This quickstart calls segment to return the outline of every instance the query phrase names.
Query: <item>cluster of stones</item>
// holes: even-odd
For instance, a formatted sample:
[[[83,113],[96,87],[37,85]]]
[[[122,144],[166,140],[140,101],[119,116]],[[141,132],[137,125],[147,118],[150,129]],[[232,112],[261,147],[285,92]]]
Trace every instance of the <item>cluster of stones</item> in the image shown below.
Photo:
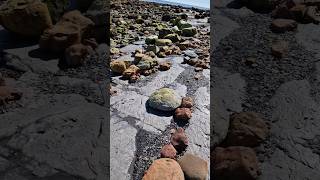
[[[62,62],[69,67],[75,67],[83,65],[89,54],[93,53],[93,51],[98,45],[96,40],[102,37],[100,32],[95,32],[103,25],[107,25],[102,22],[106,20],[103,18],[108,16],[107,11],[101,11],[98,13],[93,10],[87,10],[88,17],[84,16],[79,10],[70,11],[65,13],[61,12],[66,6],[62,5],[62,10],[60,9],[55,10],[53,5],[49,3],[48,5],[40,0],[8,0],[0,7],[1,11],[0,15],[1,25],[11,32],[26,37],[40,38],[39,43],[39,47],[43,50],[61,55]],[[92,1],[87,1],[86,3],[92,4]],[[57,13],[64,13],[61,17]]]
[[[271,31],[275,33],[283,33],[289,31],[295,31],[299,22],[304,24],[309,23],[319,24],[320,20],[319,12],[319,8],[320,2],[311,0],[279,0],[281,1],[273,0],[262,0],[256,1],[252,0],[248,0],[245,4],[253,10],[258,11],[266,11],[270,12],[271,10],[271,15],[274,19],[270,26]],[[271,52],[274,57],[279,58],[285,57],[289,50],[289,46],[288,42],[282,40],[278,40],[272,43]]]
[[[275,33],[283,33],[287,31],[293,31],[297,29],[297,22],[302,23],[312,23],[319,24],[320,20],[318,5],[319,6],[319,2],[313,1],[300,1],[286,0],[276,6],[272,13],[272,17],[275,18],[271,24],[270,29]],[[288,42],[284,41],[277,41],[273,43],[271,49],[272,55],[278,58],[281,58],[287,54],[289,47]]]
[[[201,71],[204,69],[209,69],[209,62],[208,54],[205,53],[206,50],[200,50],[200,49],[196,52],[188,48],[199,48],[199,44],[202,42],[199,42],[194,39],[182,39],[179,35],[186,37],[192,37],[199,33],[197,29],[190,24],[191,23],[186,22],[188,16],[184,16],[184,14],[178,16],[172,15],[164,15],[162,18],[163,21],[170,21],[174,28],[164,28],[159,31],[159,36],[160,40],[168,42],[172,41],[183,53],[185,55],[184,62],[192,66],[196,67],[194,71]],[[201,15],[197,14],[197,18],[203,18],[208,16],[207,12]],[[201,32],[200,35],[209,35],[205,32]],[[158,38],[158,37],[152,36],[152,38]],[[162,53],[160,56],[163,57]]]
[[[148,3],[142,3],[135,7],[139,9],[130,10],[135,2],[135,6],[138,2],[125,1],[114,3],[112,5],[114,12],[111,19],[111,46],[110,53],[115,57],[119,57],[126,54],[119,49],[120,48],[138,41],[143,40],[145,43],[143,49],[137,50],[133,55],[135,59],[133,62],[126,60],[116,60],[116,58],[112,58],[111,69],[115,74],[120,74],[123,76],[127,76],[123,74],[126,69],[135,70],[137,71],[129,77],[124,77],[125,79],[129,79],[129,82],[136,82],[140,75],[144,75],[147,76],[161,69],[161,71],[170,69],[171,64],[168,62],[161,64],[157,63],[157,58],[164,58],[171,55],[180,55],[184,54],[186,58],[184,62],[196,67],[196,71],[200,71],[209,68],[209,46],[205,49],[200,50],[200,46],[203,42],[193,37],[203,37],[208,35],[208,32],[199,31],[189,23],[187,22],[188,16],[181,8],[174,9],[174,12],[169,11],[169,13],[161,16],[152,17],[152,20],[150,20],[149,14],[141,13],[140,15],[135,13],[135,11],[152,9]],[[209,12],[200,12],[196,14],[198,18],[204,18],[209,16]],[[124,14],[116,13],[124,9],[128,10]],[[156,15],[161,13],[156,9],[151,13]],[[190,48],[199,48],[197,52],[190,50]],[[161,12],[167,12],[164,8]]]
[[[3,110],[5,110],[7,104],[14,102],[22,98],[22,93],[13,88],[12,88],[7,85],[6,84],[5,79],[1,73],[0,74],[0,106],[3,112]]]
[[[112,72],[116,74],[121,74],[123,79],[128,79],[130,83],[134,83],[135,82],[139,79],[141,74],[145,76],[148,76],[158,71],[158,70],[162,71],[166,71],[170,69],[171,67],[171,63],[169,62],[165,62],[159,63],[155,54],[151,51],[145,52],[144,54],[143,49],[136,49],[135,53],[133,54],[134,58],[134,61],[119,60],[115,60],[110,63],[110,67]]]
[[[215,148],[211,156],[213,164],[214,177],[215,179],[228,180],[234,179],[245,180],[253,180],[257,179],[261,173],[258,161],[255,150],[253,148],[258,146],[267,138],[269,130],[268,126],[258,113],[251,112],[242,112],[238,113],[235,113],[230,116],[230,123],[227,136],[221,146]]]
[[[160,179],[168,180],[171,179],[177,179],[181,180],[188,179],[196,179],[203,180],[207,179],[208,171],[208,163],[204,160],[196,156],[189,153],[185,153],[182,157],[177,160],[177,156],[185,152],[188,146],[188,139],[183,128],[179,127],[171,131],[170,143],[163,146],[160,153],[160,159],[154,161],[153,163],[145,173],[143,180]],[[161,111],[174,112],[174,118],[178,121],[188,122],[192,115],[191,110],[193,106],[193,102],[192,98],[188,97],[181,98],[174,90],[167,88],[162,88],[152,94],[148,100],[148,104],[150,107]]]

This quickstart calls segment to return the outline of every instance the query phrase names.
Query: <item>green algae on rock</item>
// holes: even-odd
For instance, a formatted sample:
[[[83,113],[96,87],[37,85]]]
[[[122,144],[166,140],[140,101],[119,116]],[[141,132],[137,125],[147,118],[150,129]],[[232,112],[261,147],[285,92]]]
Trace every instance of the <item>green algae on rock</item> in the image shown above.
[[[158,61],[156,59],[146,55],[145,55],[143,56],[142,56],[141,60],[139,60],[138,64],[137,62],[137,67],[138,67],[142,70],[147,70],[152,68],[158,65]]]
[[[172,111],[179,107],[181,104],[181,99],[182,99],[173,89],[167,88],[162,88],[153,93],[149,98],[148,103],[149,106],[155,109],[163,111]]]
[[[170,39],[173,43],[181,41],[181,37],[177,34],[169,34],[164,37],[166,39]]]
[[[173,42],[169,39],[157,39],[156,38],[155,45],[160,46],[165,46],[173,44],[171,43]]]
[[[148,36],[145,41],[146,44],[155,44],[155,43],[158,38],[158,36],[156,35],[150,35],[152,36]]]
[[[181,20],[180,20],[177,25],[179,29],[183,30],[181,29],[183,29],[192,27],[193,26],[189,23],[185,21]]]
[[[197,34],[197,29],[194,27],[188,27],[190,28],[186,28],[182,29],[182,35],[186,37],[192,37]]]

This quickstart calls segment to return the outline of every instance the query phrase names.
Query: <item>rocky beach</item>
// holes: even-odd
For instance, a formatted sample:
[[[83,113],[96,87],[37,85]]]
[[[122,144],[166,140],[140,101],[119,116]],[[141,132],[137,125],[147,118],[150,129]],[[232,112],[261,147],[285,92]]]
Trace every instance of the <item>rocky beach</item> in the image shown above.
[[[110,52],[111,56],[110,68],[112,72],[111,79],[111,98],[110,102],[111,120],[110,128],[111,132],[111,179],[125,180],[130,179],[183,179],[187,178],[196,179],[209,179],[210,143],[209,135],[210,118],[209,105],[210,65],[209,61],[210,39],[210,24],[209,11],[140,1],[112,1],[111,6]]]
[[[219,179],[299,180],[303,179],[314,180],[320,178],[319,143],[320,126],[319,115],[319,31],[319,1],[300,1],[296,0],[280,1],[231,1],[217,0],[212,11],[212,26],[214,30],[211,57],[212,68],[211,109],[211,136],[212,146],[211,158],[213,177]]]
[[[211,10],[181,5],[131,0],[51,0],[0,0],[0,180],[161,180],[208,179],[229,180],[320,180],[320,63],[320,0],[216,0],[211,3]]]

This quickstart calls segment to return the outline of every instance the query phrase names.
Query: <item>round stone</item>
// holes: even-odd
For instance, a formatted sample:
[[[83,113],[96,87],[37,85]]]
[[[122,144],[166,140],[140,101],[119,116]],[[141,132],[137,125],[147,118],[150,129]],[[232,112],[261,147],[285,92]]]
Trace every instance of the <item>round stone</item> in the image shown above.
[[[110,67],[113,72],[122,74],[126,69],[126,65],[124,61],[116,60],[114,62],[113,60],[110,64]]]
[[[160,158],[162,159],[155,160],[148,170],[146,172],[142,180],[182,180],[186,179],[184,177],[183,171],[182,171],[180,166],[175,160],[167,158]]]
[[[149,100],[148,102],[150,107],[151,107],[158,110],[165,111],[173,111],[181,105],[181,101],[182,99],[173,89],[167,88],[162,88],[153,93],[149,98]]]

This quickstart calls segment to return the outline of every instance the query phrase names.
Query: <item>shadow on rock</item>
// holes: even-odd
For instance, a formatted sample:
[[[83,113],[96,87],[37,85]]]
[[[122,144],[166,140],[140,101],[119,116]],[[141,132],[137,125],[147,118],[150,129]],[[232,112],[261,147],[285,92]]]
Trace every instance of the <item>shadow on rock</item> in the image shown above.
[[[37,179],[35,180],[84,180],[84,178],[79,177],[75,177],[67,174],[61,173],[57,173],[57,174],[50,176]]]
[[[170,112],[163,111],[157,110],[149,106],[149,100],[148,100],[145,105],[147,112],[148,113],[153,114],[159,116],[165,117],[169,117],[173,115],[173,112],[170,111]]]
[[[56,59],[58,59],[62,56],[60,54],[54,53],[40,49],[40,48],[32,50],[27,54],[31,57],[33,58],[37,58],[40,59],[44,61],[48,61]]]
[[[175,123],[176,123],[178,127],[182,127],[187,128],[188,127],[190,123],[188,121],[184,121],[178,120],[178,119],[174,117],[173,119]]]
[[[1,29],[0,27],[0,49],[9,49],[22,48],[28,46],[30,46],[38,44],[38,38],[28,38],[20,36],[16,34],[11,33],[4,29]]]
[[[236,0],[232,1],[225,6],[228,8],[239,9],[245,6],[244,5],[241,1],[242,0]]]

